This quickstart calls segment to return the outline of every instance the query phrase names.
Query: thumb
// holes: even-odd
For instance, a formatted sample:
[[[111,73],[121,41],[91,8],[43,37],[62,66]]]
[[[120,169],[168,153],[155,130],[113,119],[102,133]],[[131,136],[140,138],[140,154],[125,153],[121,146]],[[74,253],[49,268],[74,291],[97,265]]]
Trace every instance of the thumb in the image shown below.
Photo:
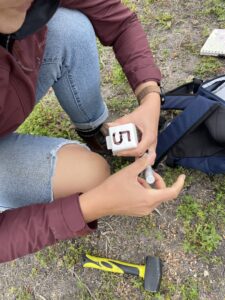
[[[143,171],[148,167],[146,166],[152,165],[153,161],[154,163],[155,156],[150,154],[145,153],[141,158],[136,159],[136,161],[130,165],[128,166],[130,174],[137,176]]]
[[[185,175],[183,174],[181,174],[173,184],[172,186],[164,189],[158,190],[157,189],[157,194],[155,198],[155,199],[161,201],[159,202],[166,201],[176,199],[180,193],[183,188],[185,180]]]
[[[112,127],[120,125],[121,124],[117,121],[119,120],[113,122],[109,122],[107,123],[108,127]]]

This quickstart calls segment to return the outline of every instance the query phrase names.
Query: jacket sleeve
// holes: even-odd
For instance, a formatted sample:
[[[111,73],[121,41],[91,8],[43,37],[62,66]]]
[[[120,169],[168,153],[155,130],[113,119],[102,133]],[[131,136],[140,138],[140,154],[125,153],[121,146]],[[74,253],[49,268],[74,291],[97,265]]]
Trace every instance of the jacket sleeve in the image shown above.
[[[43,204],[33,205],[21,208],[6,211],[0,214],[0,263],[9,261],[27,254],[35,252],[45,247],[53,244],[60,240],[64,240],[91,233],[97,226],[97,221],[87,224],[86,224],[83,218],[79,203],[79,195],[73,195],[69,197],[59,199],[49,204]]]
[[[150,48],[149,48],[147,39],[143,29],[135,14],[133,13],[118,0],[61,0],[61,5],[68,8],[80,10],[83,13],[90,19],[97,35],[103,45],[112,46],[116,56],[124,71],[133,90],[141,83],[151,80],[160,82],[161,78],[161,75],[159,70],[155,64],[153,58]]]

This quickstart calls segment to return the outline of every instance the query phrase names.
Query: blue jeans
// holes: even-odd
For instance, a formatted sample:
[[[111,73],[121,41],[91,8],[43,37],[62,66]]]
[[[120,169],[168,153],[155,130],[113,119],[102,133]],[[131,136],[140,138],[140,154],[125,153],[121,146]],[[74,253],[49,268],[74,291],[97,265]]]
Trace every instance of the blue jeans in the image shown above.
[[[96,45],[96,38],[93,27],[87,17],[78,11],[60,8],[50,21],[48,25],[48,35],[44,58],[40,71],[39,81],[37,88],[37,100],[41,99],[47,92],[50,87],[53,87],[55,93],[61,105],[70,117],[72,121],[78,129],[87,131],[96,128],[105,121],[108,116],[107,108],[101,97],[100,86],[100,74],[98,57],[98,53]]]
[[[45,95],[50,87],[52,86],[61,105],[70,117],[75,126],[82,130],[91,130],[105,121],[108,115],[107,109],[102,99],[100,91],[100,76],[95,34],[91,24],[87,17],[77,11],[60,8],[48,24],[48,32],[47,43],[43,62],[40,71],[36,97],[38,102]],[[54,138],[26,135],[21,135],[14,133],[6,136],[0,139],[0,211],[19,207],[37,203],[47,203],[53,201],[52,185],[51,183],[55,168],[57,156],[57,151],[64,145],[78,142],[59,138]]]

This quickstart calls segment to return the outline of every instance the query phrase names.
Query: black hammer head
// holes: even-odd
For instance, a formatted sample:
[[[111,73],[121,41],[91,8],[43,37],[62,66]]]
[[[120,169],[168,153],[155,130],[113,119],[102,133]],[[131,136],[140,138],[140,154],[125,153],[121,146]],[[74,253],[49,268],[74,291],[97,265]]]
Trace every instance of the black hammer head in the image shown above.
[[[145,269],[144,286],[145,290],[152,292],[158,292],[159,290],[160,285],[162,276],[162,263],[160,259],[160,258],[152,256],[148,256],[146,257],[145,266],[146,267]]]

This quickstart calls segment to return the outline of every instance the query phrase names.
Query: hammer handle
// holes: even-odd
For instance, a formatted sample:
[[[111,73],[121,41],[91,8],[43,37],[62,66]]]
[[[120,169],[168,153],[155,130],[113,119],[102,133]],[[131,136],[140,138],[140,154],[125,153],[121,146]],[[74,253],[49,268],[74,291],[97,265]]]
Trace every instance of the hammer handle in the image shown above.
[[[98,269],[104,271],[116,273],[125,274],[123,273],[134,275],[136,275],[142,278],[144,278],[145,272],[145,266],[132,264],[116,260],[92,256],[87,254],[84,255],[83,267],[89,268],[93,268]]]

